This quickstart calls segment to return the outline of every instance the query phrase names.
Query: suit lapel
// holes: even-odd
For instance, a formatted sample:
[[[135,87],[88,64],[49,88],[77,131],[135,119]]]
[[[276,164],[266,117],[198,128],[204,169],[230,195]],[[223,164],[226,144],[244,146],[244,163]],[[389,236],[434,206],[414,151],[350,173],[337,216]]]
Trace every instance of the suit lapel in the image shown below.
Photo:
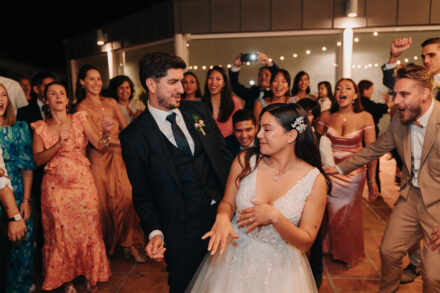
[[[409,172],[411,177],[412,166],[411,168],[411,143],[410,126],[406,125],[402,125],[402,132],[403,132],[401,136],[403,139],[403,148],[404,160],[406,167]]]
[[[157,154],[159,158],[163,163],[163,167],[170,173],[170,177],[175,181],[181,191],[182,187],[176,171],[175,166],[172,160],[171,155],[164,139],[166,139],[160,130],[156,122],[147,108],[142,115],[144,115],[142,124],[143,128],[143,132],[144,136],[149,143],[153,151]]]
[[[422,150],[420,166],[422,166],[428,155],[433,145],[435,140],[436,140],[439,121],[439,111],[440,113],[439,104],[434,100],[433,99],[434,106],[433,110],[429,118],[424,138],[424,141]]]
[[[191,134],[196,136],[199,140],[213,168],[216,175],[217,175],[221,182],[223,182],[222,177],[218,168],[223,163],[221,157],[218,156],[219,152],[213,149],[216,146],[214,142],[206,132],[209,131],[208,126],[204,127],[205,133],[207,135],[203,135],[200,131],[195,130],[194,125],[195,122],[192,117],[193,114],[199,114],[197,113],[190,113],[186,111],[181,107],[180,109],[187,127]],[[203,121],[203,116],[202,119]]]

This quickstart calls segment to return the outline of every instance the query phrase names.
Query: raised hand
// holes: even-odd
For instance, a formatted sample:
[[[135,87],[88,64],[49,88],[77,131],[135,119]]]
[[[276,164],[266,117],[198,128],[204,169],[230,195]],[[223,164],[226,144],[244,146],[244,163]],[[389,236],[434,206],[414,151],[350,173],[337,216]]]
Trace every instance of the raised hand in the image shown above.
[[[267,55],[261,52],[257,52],[258,56],[258,61],[257,63],[266,65],[267,66],[272,66],[273,63],[272,62],[268,57]]]
[[[244,53],[240,53],[239,56],[238,54],[234,60],[234,67],[240,68],[241,67],[243,63],[241,61],[241,55]]]
[[[236,233],[227,215],[218,214],[215,222],[212,228],[209,232],[202,236],[202,239],[206,239],[210,236],[210,240],[208,244],[208,251],[211,251],[211,255],[214,255],[220,247],[220,254],[222,254],[226,246],[229,236],[237,240],[240,237]]]
[[[407,50],[408,50],[412,42],[412,38],[410,37],[408,38],[397,38],[393,40],[390,49],[390,56],[397,58],[403,53]]]

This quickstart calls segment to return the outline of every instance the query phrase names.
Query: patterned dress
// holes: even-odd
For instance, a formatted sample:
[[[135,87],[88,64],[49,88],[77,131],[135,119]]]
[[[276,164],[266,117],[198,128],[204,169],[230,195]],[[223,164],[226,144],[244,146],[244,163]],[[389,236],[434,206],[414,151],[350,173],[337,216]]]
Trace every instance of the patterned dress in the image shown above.
[[[46,165],[44,169],[45,173],[43,178],[41,199],[42,211],[42,220],[44,235],[43,258],[43,270],[44,280],[42,290],[52,290],[82,275],[94,286],[98,282],[107,281],[111,275],[110,268],[102,238],[101,226],[99,216],[99,204],[96,187],[90,169],[90,163],[85,155],[85,150],[87,142],[82,125],[82,121],[87,120],[87,115],[84,111],[72,115],[72,126],[69,133],[69,138]],[[42,139],[46,150],[58,142],[58,137],[51,136],[47,131],[46,122],[38,121],[30,125]]]
[[[0,146],[2,150],[6,169],[10,178],[13,187],[13,191],[16,203],[19,208],[21,205],[24,193],[21,170],[31,170],[35,169],[32,156],[32,141],[27,123],[23,121],[18,121],[15,125],[0,127]],[[32,284],[33,266],[33,242],[34,238],[33,229],[33,219],[32,214],[26,223],[27,232],[24,238],[20,241],[11,245],[8,278],[8,283],[7,292],[28,292]]]

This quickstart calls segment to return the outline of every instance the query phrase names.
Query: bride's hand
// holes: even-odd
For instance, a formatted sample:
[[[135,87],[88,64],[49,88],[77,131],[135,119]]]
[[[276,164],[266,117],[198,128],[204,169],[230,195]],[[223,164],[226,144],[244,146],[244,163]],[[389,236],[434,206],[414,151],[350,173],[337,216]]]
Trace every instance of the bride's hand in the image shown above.
[[[208,251],[211,251],[211,255],[214,255],[220,247],[220,254],[222,254],[226,246],[229,235],[230,236],[235,239],[238,239],[239,237],[236,233],[227,215],[218,214],[215,222],[212,228],[209,232],[202,236],[202,239],[210,238],[208,245]]]
[[[252,200],[252,202],[255,206],[245,209],[241,211],[241,215],[237,219],[238,228],[239,227],[249,226],[248,227],[245,233],[249,233],[259,227],[271,224],[275,221],[279,214],[279,211],[275,209],[272,205],[266,203],[262,203],[257,200]]]

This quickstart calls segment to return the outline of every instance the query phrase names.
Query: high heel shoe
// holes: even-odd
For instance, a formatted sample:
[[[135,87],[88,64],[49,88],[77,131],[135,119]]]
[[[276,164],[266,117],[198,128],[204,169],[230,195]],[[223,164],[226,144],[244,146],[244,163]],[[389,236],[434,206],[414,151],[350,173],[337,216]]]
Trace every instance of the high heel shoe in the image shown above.
[[[96,285],[94,286],[93,287],[89,281],[86,281],[86,289],[88,293],[98,292],[96,291],[98,291],[98,287]]]
[[[64,290],[65,293],[78,293],[78,290],[74,287],[73,283],[68,283],[70,284],[66,284]]]
[[[136,247],[132,246],[130,247],[124,247],[124,257],[126,260],[130,260],[131,257],[133,257],[136,263],[143,263],[147,262],[147,260],[146,256],[141,254],[140,252]]]

